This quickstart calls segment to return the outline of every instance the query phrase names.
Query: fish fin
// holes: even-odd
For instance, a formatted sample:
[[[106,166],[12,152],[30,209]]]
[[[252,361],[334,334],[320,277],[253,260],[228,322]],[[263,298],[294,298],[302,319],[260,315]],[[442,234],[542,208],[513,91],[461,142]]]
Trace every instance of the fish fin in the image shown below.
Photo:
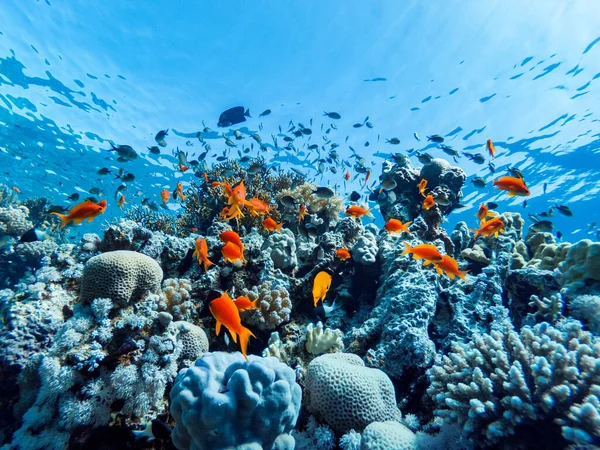
[[[93,221],[94,217],[93,215],[92,217],[88,218],[87,222],[90,223]]]
[[[278,232],[281,233],[281,229],[283,224],[280,224],[275,227]]]
[[[251,117],[250,113],[249,108],[245,111],[244,116],[251,118]]]
[[[403,242],[405,249],[400,255],[404,255],[409,254],[413,251],[413,249],[407,242]]]
[[[465,270],[467,271],[458,271],[457,275],[466,283],[469,283],[465,276],[469,271],[470,270]]]
[[[242,326],[240,332],[239,331],[240,339],[240,345],[241,351],[244,356],[244,357],[247,361],[247,349],[249,338],[250,336],[255,337],[256,337],[249,329]]]
[[[216,329],[215,331],[217,336],[219,336],[221,329],[221,325],[222,325],[220,321],[217,320],[216,325]]]
[[[425,260],[423,264],[423,267],[427,266],[434,263],[431,262],[433,261]]]
[[[512,197],[516,196],[516,193],[514,192],[509,192],[508,195],[508,197]]]
[[[258,309],[258,304],[257,306],[258,299],[254,300],[254,301],[250,303],[251,307],[251,308],[256,309]]]
[[[86,218],[75,218],[74,220],[73,218],[73,223],[77,225],[82,223],[85,219]]]
[[[455,278],[455,274],[451,272],[446,271],[446,275],[451,279],[454,279]]]
[[[62,223],[60,228],[62,229],[63,228],[70,222],[70,220],[67,215],[58,213],[56,212],[52,212],[51,215],[55,215],[59,217],[60,218]]]
[[[203,260],[203,263],[204,271],[207,272],[210,266],[214,265],[214,263],[207,258],[206,260]]]
[[[229,330],[230,333],[235,344],[236,342],[237,344],[237,336],[238,336],[236,332],[232,330]]]

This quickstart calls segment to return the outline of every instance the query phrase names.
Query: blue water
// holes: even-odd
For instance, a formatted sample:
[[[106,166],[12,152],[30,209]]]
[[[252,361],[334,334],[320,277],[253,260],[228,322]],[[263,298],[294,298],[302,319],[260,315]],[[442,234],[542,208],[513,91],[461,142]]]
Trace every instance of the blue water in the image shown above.
[[[596,25],[600,4],[589,2],[450,1],[326,2],[177,2],[158,0],[150,2],[105,2],[5,1],[0,4],[0,182],[20,188],[23,197],[48,195],[54,203],[69,206],[66,196],[79,191],[84,198],[92,187],[102,188],[110,204],[103,219],[110,220],[124,213],[117,208],[113,193],[121,181],[96,175],[97,169],[123,167],[137,176],[126,192],[128,208],[149,196],[160,203],[160,190],[193,180],[193,172],[177,173],[171,151],[178,146],[194,159],[202,150],[198,141],[190,137],[206,125],[214,129],[221,111],[240,104],[250,109],[253,118],[240,125],[247,132],[259,132],[266,142],[280,124],[286,132],[290,120],[307,124],[312,117],[314,134],[309,142],[322,143],[319,125],[330,126],[322,111],[335,111],[343,115],[330,135],[342,159],[348,159],[352,145],[373,168],[372,179],[378,179],[383,155],[421,150],[446,158],[434,144],[427,144],[425,136],[438,133],[455,149],[486,153],[483,146],[488,138],[495,142],[497,175],[510,165],[522,169],[532,193],[524,210],[521,198],[510,199],[490,186],[493,176],[485,165],[479,166],[462,157],[458,162],[470,177],[483,175],[489,186],[479,191],[467,181],[463,203],[471,207],[451,214],[446,226],[449,230],[457,220],[473,220],[474,209],[482,201],[500,202],[500,209],[539,214],[557,202],[571,207],[574,217],[553,216],[555,226],[569,241],[584,238],[590,222],[600,221],[600,164],[597,89],[600,79],[600,33]],[[285,151],[266,155],[271,163],[302,169],[321,184],[339,185],[341,194],[360,188],[362,174],[343,188],[343,169],[321,176],[305,148],[296,154]],[[109,151],[109,142],[132,145],[142,156],[135,161],[120,165]],[[147,152],[157,131],[169,128],[168,146],[159,158]],[[226,147],[222,138],[208,139],[213,150],[206,162],[211,163]],[[101,221],[81,227],[80,232],[100,231]],[[375,128],[352,128],[367,116]],[[394,136],[402,141],[397,147],[384,143]],[[258,114],[268,108],[273,114],[259,119]],[[250,146],[249,136],[241,143]]]

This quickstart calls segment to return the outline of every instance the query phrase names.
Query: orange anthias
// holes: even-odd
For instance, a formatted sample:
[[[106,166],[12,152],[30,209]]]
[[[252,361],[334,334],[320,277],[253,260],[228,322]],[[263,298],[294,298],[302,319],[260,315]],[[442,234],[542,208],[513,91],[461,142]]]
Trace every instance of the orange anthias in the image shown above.
[[[495,148],[491,140],[492,139],[488,139],[486,143],[486,147],[489,153],[491,158],[494,158],[495,156]]]
[[[119,199],[118,198],[117,204],[120,209],[123,209],[123,205],[127,203],[123,194],[122,193]]]
[[[179,171],[183,172],[182,173],[187,171],[189,168],[189,166],[184,166],[183,164],[179,164]]]
[[[244,246],[238,233],[231,230],[222,232],[219,236],[220,240],[226,244],[230,242],[236,245],[240,249],[240,253],[242,261],[246,262],[247,261],[244,256]]]
[[[306,206],[303,204],[301,204],[299,208],[297,217],[298,219],[298,224],[300,224],[304,218],[308,213]]]
[[[97,204],[89,200],[87,200],[74,206],[67,215],[62,214],[55,212],[50,213],[57,216],[61,219],[62,223],[60,228],[63,228],[72,221],[75,224],[79,224],[87,219],[90,224],[95,217],[105,212],[107,204],[106,200],[102,200]]]
[[[406,242],[404,242],[405,250],[400,255],[412,254],[414,259],[418,260],[423,259],[427,261],[436,262],[442,262],[442,256],[438,249],[434,245],[430,244],[422,244],[412,247]]]
[[[427,195],[424,200],[422,206],[423,209],[428,210],[435,206],[435,201],[432,195]]]
[[[252,215],[265,215],[269,214],[272,208],[264,202],[258,198],[254,197],[248,201],[247,205],[250,209]]]
[[[232,242],[227,242],[225,246],[221,250],[223,256],[225,261],[233,263],[238,262],[244,263],[242,262],[244,261],[241,249],[237,245]]]
[[[252,207],[251,203],[246,200],[246,191],[243,179],[238,185],[233,188],[227,183],[222,183],[225,190],[225,194],[228,198],[228,202],[229,208],[225,214],[225,208],[222,212],[225,220],[231,220],[240,217],[245,217],[241,210],[245,206]]]
[[[263,224],[264,228],[270,232],[277,230],[279,232],[281,232],[281,228],[283,224],[278,224],[275,220],[270,217],[269,217],[263,221]]]
[[[313,294],[314,306],[316,307],[319,301],[324,301],[324,300],[331,285],[332,277],[329,273],[324,271],[320,271],[316,276],[313,283],[312,296]]]
[[[335,257],[343,261],[344,261],[350,258],[351,256],[350,252],[345,248],[340,248],[336,250]]]
[[[410,234],[408,227],[413,223],[411,222],[403,223],[399,220],[395,218],[391,218],[384,226],[384,228],[388,233],[393,234],[403,232]]]
[[[478,211],[476,214],[480,222],[480,225],[484,223],[487,218],[488,217],[497,215],[497,213],[493,211],[489,211],[488,207],[483,203],[481,203]]]
[[[161,198],[163,202],[163,204],[167,204],[169,200],[170,196],[170,192],[166,189],[164,189],[161,193]]]
[[[352,205],[352,206],[347,207],[345,214],[348,216],[355,218],[361,218],[366,215],[370,217],[374,217],[371,213],[369,208],[356,205]]]
[[[435,263],[430,261],[426,261],[423,265],[433,264],[436,268],[437,273],[441,276],[444,272],[451,280],[456,276],[457,276],[464,281],[467,282],[465,275],[470,271],[463,271],[459,270],[458,262],[455,259],[448,255],[442,255],[442,261]]]
[[[246,296],[238,296],[234,301],[235,304],[239,311],[244,311],[254,309],[258,309],[258,304],[257,306],[258,299],[252,301]]]
[[[515,177],[509,176],[505,176],[493,181],[493,185],[502,190],[508,191],[508,197],[517,196],[529,196],[530,192],[525,183],[523,179]]]
[[[490,236],[495,235],[495,237],[498,237],[500,232],[503,232],[505,224],[499,217],[495,217],[491,219],[482,223],[479,230],[475,230],[475,238],[478,238],[480,236]]]
[[[425,195],[425,191],[427,184],[427,180],[423,178],[419,183],[417,187],[418,187],[419,192],[423,197],[427,196]]]
[[[173,193],[173,198],[176,199],[179,197],[181,201],[184,201],[186,197],[184,196],[183,191],[183,186],[181,182],[177,183],[176,189]]]
[[[236,305],[225,291],[222,296],[212,301],[209,306],[209,310],[216,320],[216,335],[220,335],[221,325],[224,325],[228,330],[234,342],[237,343],[237,338],[239,334],[241,352],[247,361],[247,347],[250,336],[255,337],[255,335],[247,328],[242,325],[239,311]]]
[[[192,257],[197,257],[198,263],[203,265],[204,271],[206,272],[210,266],[215,264],[209,259],[208,254],[208,250],[207,243],[206,239],[198,238],[197,237],[195,245],[195,250]]]

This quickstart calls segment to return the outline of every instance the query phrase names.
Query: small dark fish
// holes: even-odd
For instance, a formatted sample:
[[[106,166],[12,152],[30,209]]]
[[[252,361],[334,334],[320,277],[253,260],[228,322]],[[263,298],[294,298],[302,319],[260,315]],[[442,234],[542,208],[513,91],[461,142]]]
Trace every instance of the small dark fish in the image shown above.
[[[496,172],[496,168],[494,163],[490,162],[488,163],[488,167],[490,171],[490,172],[494,173]]]
[[[158,146],[151,146],[153,147],[148,147],[148,151],[149,150],[151,154],[159,155],[160,154],[160,150]]]
[[[373,128],[373,124],[369,121],[368,120],[365,124],[368,128],[372,129]]]
[[[555,205],[554,209],[558,210],[559,212],[565,216],[570,217],[574,216],[573,215],[573,213],[568,206],[562,205]]]
[[[401,142],[400,141],[398,138],[394,137],[395,138],[387,139],[386,138],[386,143],[388,143],[393,145],[397,145]]]
[[[222,162],[227,160],[227,157],[223,156],[220,156],[216,158],[217,161]]]
[[[371,201],[377,201],[379,197],[379,193],[376,191],[374,191],[370,193],[368,199]]]
[[[71,201],[76,201],[80,198],[80,194],[78,193],[74,193],[66,198]]]
[[[339,113],[335,112],[325,112],[324,115],[332,119],[337,120],[341,118],[341,116]],[[332,126],[333,128],[333,125]]]
[[[445,145],[441,145],[440,148],[443,152],[455,158],[460,156],[459,152],[453,148],[449,146]]]
[[[49,213],[57,212],[58,213],[63,213],[69,210],[68,209],[68,208],[58,205],[53,205],[49,207],[47,211]]]
[[[562,239],[563,236],[561,232],[559,231],[557,231],[556,234],[556,236],[559,240]]]
[[[420,138],[417,132],[414,132],[413,134],[414,138],[418,141],[420,141]]]
[[[101,175],[106,175],[112,172],[107,168],[102,168],[96,172],[98,173],[96,174]]]
[[[487,185],[486,184],[485,180],[481,177],[475,177],[470,181],[478,188],[483,188]]]
[[[266,109],[266,110],[262,112],[259,116],[260,117],[268,116],[272,111],[270,109]]]
[[[332,198],[335,194],[333,190],[328,187],[318,187],[318,188],[312,191],[312,193],[316,195],[319,198],[323,199],[327,199]]]
[[[552,208],[550,210],[546,212],[545,210],[544,212],[537,214],[541,217],[546,217],[544,218],[551,217],[554,215],[554,212]]]
[[[497,208],[498,208],[499,205],[497,203],[493,202],[487,202],[487,205],[488,209],[493,210]]]
[[[294,198],[288,195],[285,196],[278,200],[283,206],[287,208],[294,209],[296,206],[296,202]]]
[[[88,192],[93,195],[98,195],[98,196],[102,195],[103,191],[99,188],[95,187],[92,187]]]
[[[293,142],[294,140],[294,139],[288,136],[286,136],[282,139],[286,142]]]
[[[116,190],[115,195],[125,190],[127,190],[127,185],[123,184],[121,184]]]
[[[361,194],[355,191],[354,191],[350,194],[349,198],[351,201],[356,202],[361,198]]]
[[[363,124],[359,123],[357,123],[352,126],[355,128],[359,128],[363,126]]]
[[[305,135],[312,135],[312,130],[309,128],[303,128],[301,131],[302,134]]]
[[[469,159],[477,164],[481,164],[485,163],[485,157],[483,154],[479,153],[473,153],[463,152],[463,155],[467,156]]]
[[[112,148],[108,151],[116,151],[119,156],[118,161],[121,162],[125,162],[135,160],[138,156],[137,152],[129,145],[121,145],[115,146],[111,141]]]
[[[167,145],[165,138],[168,134],[168,129],[164,130],[162,130],[157,133],[155,137],[155,140],[158,145],[162,147],[166,147]]]
[[[525,208],[527,207],[527,200],[526,200],[522,202],[522,207]]]
[[[318,144],[313,144],[308,147],[309,150],[313,150],[318,149],[319,145],[318,147]]]
[[[524,175],[523,174],[519,169],[515,168],[509,168],[508,171],[509,172],[511,176],[518,178],[524,179]]]
[[[427,136],[428,141],[431,141],[435,143],[440,143],[444,142],[444,138],[442,136],[435,134],[433,134],[435,135]]]
[[[543,186],[543,194],[545,195],[547,191],[547,183],[544,183]]]
[[[222,127],[227,127],[236,124],[241,123],[246,121],[246,117],[251,117],[249,109],[244,110],[244,106],[238,106],[229,109],[225,111],[220,115],[217,126]]]
[[[44,232],[35,228],[32,228],[25,233],[20,237],[20,241],[23,242],[33,242],[42,240],[46,238],[47,234]]]
[[[365,147],[369,147],[370,144],[369,141],[366,141],[364,144]]]
[[[387,178],[381,182],[381,188],[386,191],[393,190],[397,185],[396,181],[392,178]]]
[[[251,164],[250,164],[247,170],[248,173],[254,174],[258,172],[265,167],[263,162],[255,162]]]
[[[433,159],[433,156],[428,153],[423,153],[417,152],[417,157],[420,163],[422,164],[426,164],[430,163]]]

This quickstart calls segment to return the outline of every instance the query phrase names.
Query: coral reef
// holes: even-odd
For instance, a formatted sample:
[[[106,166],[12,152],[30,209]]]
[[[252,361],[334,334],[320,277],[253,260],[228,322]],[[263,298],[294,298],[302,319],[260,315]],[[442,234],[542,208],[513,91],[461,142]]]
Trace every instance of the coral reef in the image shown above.
[[[342,332],[339,329],[333,330],[329,328],[325,328],[320,320],[314,327],[313,324],[308,324],[306,330],[306,349],[309,353],[317,355],[322,353],[339,351],[343,350]]]
[[[314,359],[308,366],[306,377],[306,393],[307,409],[322,418],[334,431],[343,433],[352,429],[361,431],[372,422],[400,419],[400,413],[396,406],[394,389],[389,377],[379,370],[365,367],[363,362],[357,355],[345,353],[333,353],[320,356]]]
[[[199,449],[228,448],[253,444],[265,449],[292,450],[294,446],[294,439],[290,434],[299,415],[302,395],[300,386],[296,383],[294,371],[274,358],[263,358],[251,355],[246,362],[240,353],[231,354],[218,352],[206,354],[191,367],[180,372],[171,391],[171,411],[176,423],[173,433],[173,442],[178,449]]]
[[[140,253],[123,250],[104,253],[90,259],[85,266],[82,275],[80,301],[89,302],[96,298],[103,297],[111,298],[117,306],[124,306],[150,292],[153,293],[157,291],[162,280],[163,272],[160,266],[151,258]]]
[[[362,441],[361,450],[415,450],[415,434],[399,422],[391,421],[380,422],[378,421],[370,424],[366,427],[362,435]]]
[[[248,310],[242,313],[243,318],[245,323],[252,325],[264,330],[273,329],[285,322],[290,320],[290,315],[292,311],[292,303],[290,299],[288,291],[282,286],[272,287],[271,283],[265,282],[259,286],[255,286],[250,290],[245,290],[244,293],[251,301],[257,301],[257,309]]]

